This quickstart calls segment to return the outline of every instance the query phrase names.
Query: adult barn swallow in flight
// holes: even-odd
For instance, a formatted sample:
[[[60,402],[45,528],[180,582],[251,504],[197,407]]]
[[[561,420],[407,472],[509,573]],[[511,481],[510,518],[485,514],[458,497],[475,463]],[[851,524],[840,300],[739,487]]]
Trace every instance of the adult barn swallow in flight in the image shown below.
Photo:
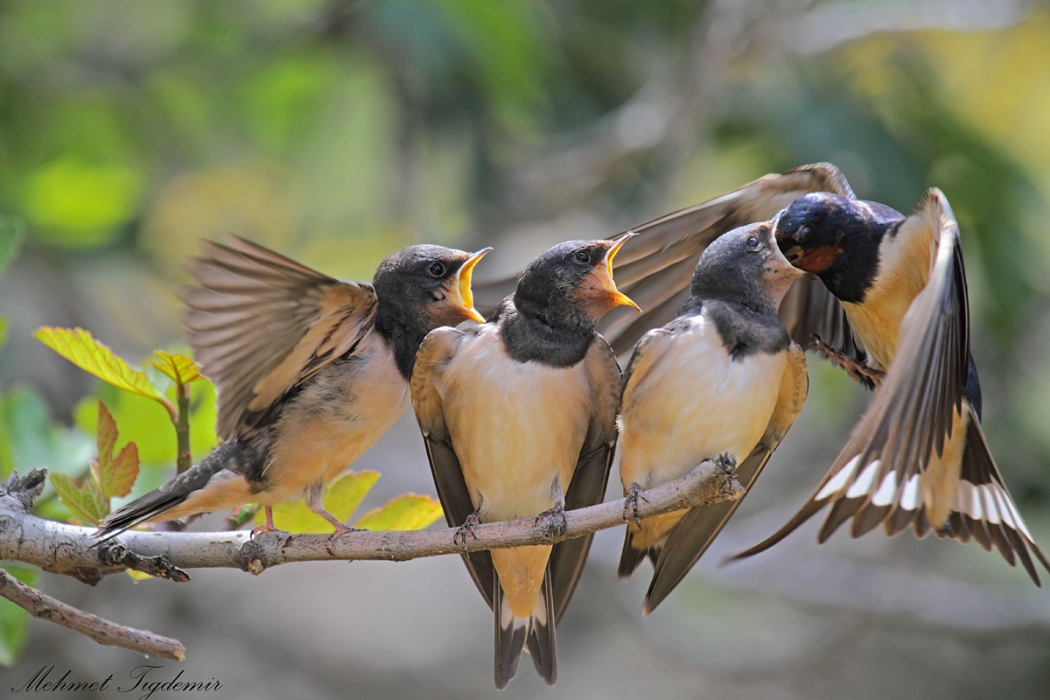
[[[620,471],[625,494],[636,499],[640,490],[652,488],[687,474],[704,460],[723,453],[736,459],[738,479],[749,489],[800,412],[809,388],[804,351],[792,340],[776,314],[781,301],[802,271],[792,267],[779,250],[768,221],[739,228],[716,239],[701,256],[692,278],[690,296],[676,318],[662,328],[650,331],[637,343],[626,372],[621,404]],[[712,542],[738,506],[739,500],[670,513],[628,524],[618,572],[621,578],[629,576],[647,555],[656,569],[642,609],[650,613],[678,584]]]
[[[833,165],[821,163],[800,167],[783,174],[766,175],[734,191],[706,202],[663,216],[631,229],[637,236],[628,243],[617,257],[617,286],[644,309],[642,314],[613,311],[596,328],[610,343],[618,355],[626,355],[647,331],[660,327],[674,319],[690,295],[690,282],[699,257],[709,244],[723,234],[741,226],[769,220],[799,197],[810,192],[829,192],[853,198],[852,190],[842,173]],[[850,332],[841,306],[814,275],[805,275],[793,285],[780,307],[780,318],[794,340],[805,349],[814,348],[814,333],[830,346],[861,362],[867,357]],[[492,282],[475,284],[476,306],[486,315],[515,289],[516,276]]]
[[[445,328],[430,332],[420,348],[411,383],[412,401],[423,434],[438,493],[449,525],[470,528],[472,524],[540,516],[555,530],[564,528],[564,510],[598,504],[603,498],[614,449],[621,374],[611,347],[594,329],[599,319],[616,306],[635,304],[617,289],[612,277],[613,258],[628,237],[616,241],[570,241],[553,247],[527,265],[512,296],[504,300],[488,323],[464,330]],[[495,685],[502,689],[515,674],[521,653],[526,644],[538,672],[552,685],[556,678],[555,625],[571,597],[589,550],[590,536],[553,545],[531,546],[465,554],[464,559],[476,585],[495,615]]]
[[[337,534],[351,530],[322,507],[323,487],[362,455],[393,425],[409,404],[409,381],[419,345],[430,330],[469,319],[484,321],[472,305],[471,273],[487,249],[471,254],[434,245],[414,245],[388,257],[379,265],[372,284],[339,281],[251,242],[234,237],[229,246],[206,242],[207,256],[191,263],[190,271],[200,285],[186,289],[181,296],[189,309],[184,320],[197,361],[218,389],[218,433],[225,441],[202,461],[163,486],[120,508],[105,519],[96,534],[109,537],[143,522],[169,520],[256,502],[265,506],[266,524],[255,531],[273,530],[272,505],[303,498],[310,509],[332,524]]]
[[[822,543],[846,520],[852,519],[851,534],[856,538],[881,524],[891,537],[912,525],[917,536],[923,537],[932,528],[938,536],[979,542],[987,551],[994,545],[1012,566],[1018,558],[1037,586],[1039,579],[1030,552],[1050,571],[1050,564],[1036,545],[1002,479],[984,437],[980,422],[981,398],[977,371],[970,352],[968,296],[958,227],[948,201],[938,189],[930,189],[910,217],[882,205],[827,193],[809,194],[798,199],[777,217],[775,233],[780,247],[793,265],[817,275],[841,302],[850,324],[871,356],[870,366],[887,371],[873,400],[842,452],[807,503],[778,533],[737,557],[749,556],[770,547],[826,506],[831,506],[818,537]]]

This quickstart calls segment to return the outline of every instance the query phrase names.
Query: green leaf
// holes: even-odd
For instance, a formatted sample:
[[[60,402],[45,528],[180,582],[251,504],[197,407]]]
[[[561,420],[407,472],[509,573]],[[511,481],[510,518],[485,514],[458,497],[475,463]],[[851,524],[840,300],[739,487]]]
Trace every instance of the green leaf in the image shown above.
[[[0,476],[5,476],[13,467],[23,474],[36,467],[47,467],[49,472],[82,474],[95,453],[95,441],[78,430],[72,430],[53,425],[50,421],[47,406],[37,392],[28,387],[18,386],[0,396],[0,472]],[[3,456],[5,444],[10,462],[6,464]],[[46,498],[51,490],[47,489],[42,496]]]
[[[24,226],[21,221],[7,215],[0,215],[0,274],[2,274],[8,263],[14,258],[24,238]]]
[[[90,332],[79,328],[73,329],[43,327],[34,332],[34,337],[74,364],[106,382],[121,389],[159,401],[164,400],[149,381],[145,373],[131,368],[126,361],[116,355],[106,346],[94,339]]]
[[[346,522],[357,508],[378,479],[380,475],[372,470],[356,473],[350,472],[329,484],[325,489],[323,503],[326,510],[342,522]],[[334,527],[324,519],[310,511],[303,500],[290,503],[280,504],[273,508],[275,526],[280,530],[294,534],[305,533],[330,533],[334,531]],[[258,526],[264,523],[264,509],[260,509],[253,520]]]
[[[2,347],[6,341],[7,323],[7,319],[0,315],[0,347]]]
[[[431,497],[413,494],[404,494],[389,501],[381,507],[373,509],[361,517],[355,524],[355,528],[375,531],[408,530],[416,530],[428,527],[443,516],[443,511],[439,502]]]
[[[24,644],[28,627],[28,614],[24,609],[12,602],[5,599],[0,599],[0,665],[10,667],[14,665]],[[39,572],[28,567],[13,565],[6,565],[1,567],[15,578],[25,584],[36,587]]]
[[[91,468],[95,481],[105,498],[122,497],[130,492],[139,472],[139,460],[137,448],[134,442],[128,442],[114,459],[113,453],[118,436],[116,423],[105,405],[100,401],[98,405],[99,410],[97,436],[98,452],[98,460],[92,463]]]
[[[195,381],[204,379],[196,362],[187,356],[179,353],[171,354],[158,350],[153,353],[160,357],[162,361],[149,361],[151,365],[178,384],[185,385]]]
[[[56,491],[61,502],[70,512],[75,520],[82,524],[89,523],[98,525],[109,512],[109,501],[103,494],[97,483],[91,478],[84,479],[82,483],[78,484],[70,476],[63,474],[50,474],[49,478]]]

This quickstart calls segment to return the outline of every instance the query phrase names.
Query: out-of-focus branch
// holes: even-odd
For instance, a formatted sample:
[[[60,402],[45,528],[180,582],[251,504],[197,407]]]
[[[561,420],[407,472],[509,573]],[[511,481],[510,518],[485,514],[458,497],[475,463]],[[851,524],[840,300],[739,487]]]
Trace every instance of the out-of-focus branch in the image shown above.
[[[146,631],[121,625],[88,613],[57,600],[17,580],[0,568],[0,597],[6,598],[24,609],[35,617],[50,621],[78,632],[103,645],[115,646],[150,655],[181,661],[185,660],[185,647],[177,640],[165,637]]]
[[[333,538],[323,535],[290,535],[282,532],[266,533],[252,540],[247,532],[193,533],[130,531],[99,545],[90,529],[41,519],[30,514],[25,492],[43,479],[38,470],[21,480],[13,479],[0,491],[0,560],[14,560],[38,566],[44,570],[88,580],[83,572],[94,570],[100,575],[113,571],[115,562],[152,573],[160,566],[177,574],[168,577],[180,581],[183,568],[238,568],[256,574],[276,565],[300,561],[339,560],[404,560],[471,551],[562,542],[623,524],[632,515],[643,518],[740,497],[743,492],[729,463],[720,459],[703,462],[686,476],[642,493],[633,514],[625,498],[565,513],[565,530],[553,527],[544,519],[532,518],[480,525],[465,535],[454,528],[428,531],[390,532],[359,531]],[[153,570],[141,568],[136,562],[149,562]]]

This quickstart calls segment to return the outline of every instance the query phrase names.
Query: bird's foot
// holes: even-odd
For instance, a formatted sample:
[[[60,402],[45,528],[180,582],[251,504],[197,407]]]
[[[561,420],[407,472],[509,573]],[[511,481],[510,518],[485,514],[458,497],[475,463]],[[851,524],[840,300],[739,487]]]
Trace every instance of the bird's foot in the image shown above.
[[[464,522],[455,532],[453,536],[453,543],[462,547],[466,552],[467,544],[467,536],[477,539],[475,530],[480,524],[480,520],[477,511],[476,511],[467,516]]]
[[[623,515],[624,522],[633,521],[636,526],[641,527],[641,519],[638,513],[639,507],[639,500],[649,502],[643,495],[643,490],[638,483],[632,482],[626,494]]]
[[[276,529],[272,523],[268,523],[254,527],[250,532],[250,539],[255,539],[259,535],[263,533],[276,531]]]
[[[559,537],[565,533],[567,529],[567,521],[563,505],[559,503],[552,508],[542,512],[536,516],[535,523],[543,527],[548,537]]]
[[[337,520],[333,517],[329,522],[335,527],[335,531],[326,539],[326,550],[330,555],[334,556],[334,552],[331,547],[335,540],[344,535],[359,531],[356,529],[345,525]]]
[[[843,368],[852,379],[870,389],[878,388],[885,375],[884,371],[870,367],[845,353],[832,348],[818,337],[814,335],[814,346],[822,354]]]

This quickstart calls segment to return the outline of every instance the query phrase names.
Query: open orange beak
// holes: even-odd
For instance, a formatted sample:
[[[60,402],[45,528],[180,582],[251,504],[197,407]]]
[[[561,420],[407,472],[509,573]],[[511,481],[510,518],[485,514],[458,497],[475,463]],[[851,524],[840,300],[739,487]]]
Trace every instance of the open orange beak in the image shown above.
[[[472,272],[476,264],[493,248],[487,247],[470,256],[453,276],[453,287],[452,292],[453,302],[458,305],[466,317],[483,324],[486,320],[473,306],[473,298],[471,284]]]
[[[613,279],[613,262],[617,253],[624,243],[638,234],[632,232],[628,232],[616,241],[609,249],[605,258],[608,290],[612,296],[616,306],[624,305],[632,307],[640,312],[640,307],[629,297],[618,290]]]

